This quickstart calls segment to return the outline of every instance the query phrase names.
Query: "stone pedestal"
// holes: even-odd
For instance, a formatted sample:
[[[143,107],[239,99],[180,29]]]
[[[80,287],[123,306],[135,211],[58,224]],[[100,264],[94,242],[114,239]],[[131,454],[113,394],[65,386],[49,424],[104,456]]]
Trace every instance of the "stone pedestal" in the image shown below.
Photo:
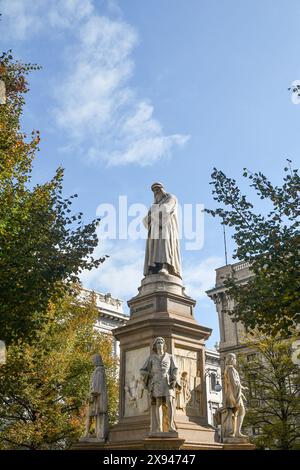
[[[161,336],[165,339],[168,352],[175,356],[179,371],[178,380],[183,372],[187,373],[191,395],[185,411],[181,410],[177,411],[175,419],[178,434],[176,446],[180,440],[180,448],[193,448],[197,446],[201,448],[217,448],[221,446],[215,439],[215,429],[207,424],[206,392],[204,375],[205,365],[205,341],[211,333],[210,329],[202,326],[195,320],[194,315],[195,300],[185,294],[181,279],[175,276],[163,274],[147,275],[142,281],[138,294],[128,302],[130,309],[130,319],[126,325],[114,330],[114,335],[120,343],[120,398],[119,423],[111,428],[108,446],[118,446],[126,441],[128,445],[140,445],[143,439],[143,445],[151,439],[159,439],[164,449],[166,444],[165,438],[149,437],[150,421],[148,392],[144,390],[140,377],[140,369],[149,355],[152,344],[156,337]]]
[[[143,443],[144,445],[144,449],[147,450],[178,450],[183,448],[184,443],[184,439],[174,438],[162,438],[164,439],[156,438],[146,438]]]
[[[91,444],[89,443],[96,444],[96,445],[105,443],[105,439],[100,439],[96,437],[90,436],[88,437],[81,437],[79,440],[80,443],[86,443]]]

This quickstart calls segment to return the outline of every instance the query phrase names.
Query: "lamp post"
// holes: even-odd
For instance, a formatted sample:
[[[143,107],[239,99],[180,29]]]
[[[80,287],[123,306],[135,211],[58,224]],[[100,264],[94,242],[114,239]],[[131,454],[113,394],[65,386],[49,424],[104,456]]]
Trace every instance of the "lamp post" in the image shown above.
[[[213,373],[216,377],[216,383],[214,387],[214,391],[219,392],[222,390],[222,387],[220,383],[220,375],[216,369],[211,368],[207,368],[204,375],[206,379],[208,377],[210,378]]]

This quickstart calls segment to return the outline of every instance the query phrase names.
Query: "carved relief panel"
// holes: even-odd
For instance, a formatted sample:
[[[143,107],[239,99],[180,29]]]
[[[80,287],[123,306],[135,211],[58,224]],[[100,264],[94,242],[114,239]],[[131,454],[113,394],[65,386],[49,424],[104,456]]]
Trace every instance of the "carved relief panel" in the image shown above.
[[[136,416],[146,413],[149,409],[149,403],[148,392],[144,388],[142,380],[140,376],[140,369],[144,364],[149,355],[150,351],[150,347],[144,347],[126,351],[125,356],[125,373],[124,388],[125,406],[124,415],[125,417]]]
[[[181,390],[177,391],[176,404],[177,410],[180,410],[189,416],[200,416],[200,407],[202,390],[201,387],[201,381],[202,381],[198,367],[198,352],[182,348],[176,347],[175,350],[175,355],[178,368],[178,381],[181,386]]]

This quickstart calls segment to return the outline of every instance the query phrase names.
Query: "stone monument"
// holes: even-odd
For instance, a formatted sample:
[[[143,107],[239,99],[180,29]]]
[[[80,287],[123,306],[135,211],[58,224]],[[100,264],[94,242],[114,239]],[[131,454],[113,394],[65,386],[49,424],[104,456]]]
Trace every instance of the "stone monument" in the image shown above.
[[[205,449],[220,448],[220,444],[215,441],[215,429],[207,424],[206,390],[204,380],[205,352],[205,342],[211,333],[210,329],[199,325],[194,316],[195,300],[187,295],[182,281],[176,196],[166,192],[161,183],[154,183],[151,187],[155,199],[144,221],[148,235],[146,244],[144,266],[144,275],[137,295],[128,301],[130,309],[130,318],[126,325],[112,331],[120,344],[120,373],[119,422],[110,430],[109,445],[113,448],[177,448],[201,448]],[[157,348],[164,346],[172,373],[169,378],[171,387],[163,390],[162,398],[157,396],[150,376],[156,366],[154,359],[157,354]],[[140,386],[141,371],[143,379],[143,391]]]
[[[194,309],[196,301],[187,295],[182,280],[179,247],[177,208],[177,198],[166,192],[161,183],[154,183],[151,188],[154,195],[154,201],[144,221],[148,234],[145,253],[144,276],[138,289],[138,294],[129,300],[130,318],[126,325],[113,329],[113,334],[120,344],[119,422],[110,428],[108,441],[102,446],[85,446],[76,448],[135,449],[191,449],[196,450],[223,449],[226,444],[218,442],[216,430],[213,426],[208,425],[205,380],[205,342],[211,334],[211,329],[200,325],[194,317]],[[245,449],[249,445],[240,444]],[[228,445],[236,449],[236,445]]]

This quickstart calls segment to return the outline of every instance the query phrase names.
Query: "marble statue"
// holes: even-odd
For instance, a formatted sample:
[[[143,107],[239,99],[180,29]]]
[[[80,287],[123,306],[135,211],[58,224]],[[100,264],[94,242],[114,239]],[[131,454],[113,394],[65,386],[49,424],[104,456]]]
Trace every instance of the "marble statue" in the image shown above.
[[[161,183],[154,183],[151,187],[154,194],[154,202],[149,210],[148,215],[142,220],[148,231],[148,235],[146,247],[144,269],[144,275],[153,274],[168,274],[175,275],[181,278],[181,266],[179,246],[178,216],[177,213],[177,200],[175,196],[166,192]]]
[[[191,393],[189,385],[188,374],[187,372],[182,372],[180,380],[181,390],[178,390],[176,394],[177,395],[176,397],[177,401],[176,408],[181,410],[184,411],[186,410],[186,407],[191,398]]]
[[[177,381],[178,369],[173,356],[165,351],[165,341],[161,336],[154,340],[152,347],[152,352],[141,369],[140,372],[144,382],[145,388],[149,391],[151,402],[151,409],[150,413],[151,419],[150,435],[154,435],[158,433],[172,433],[176,432],[176,427],[174,419],[175,411],[175,400],[176,388],[181,388]],[[164,424],[167,422],[168,424],[167,429]]]
[[[93,420],[95,421],[95,431],[96,439],[100,441],[105,441],[108,436],[108,402],[106,381],[104,365],[100,354],[94,354],[93,361],[95,368],[91,377],[90,386],[90,391],[87,415],[86,423],[85,438],[90,437],[90,432]]]
[[[245,414],[245,409],[244,402],[246,399],[243,393],[243,390],[248,388],[241,385],[239,373],[236,368],[236,355],[232,353],[227,355],[225,364],[226,364],[224,375],[224,393],[223,397],[224,405],[222,409],[223,413],[223,418],[221,423],[222,427],[222,435],[226,438],[243,438],[248,437],[241,433],[241,430]]]

